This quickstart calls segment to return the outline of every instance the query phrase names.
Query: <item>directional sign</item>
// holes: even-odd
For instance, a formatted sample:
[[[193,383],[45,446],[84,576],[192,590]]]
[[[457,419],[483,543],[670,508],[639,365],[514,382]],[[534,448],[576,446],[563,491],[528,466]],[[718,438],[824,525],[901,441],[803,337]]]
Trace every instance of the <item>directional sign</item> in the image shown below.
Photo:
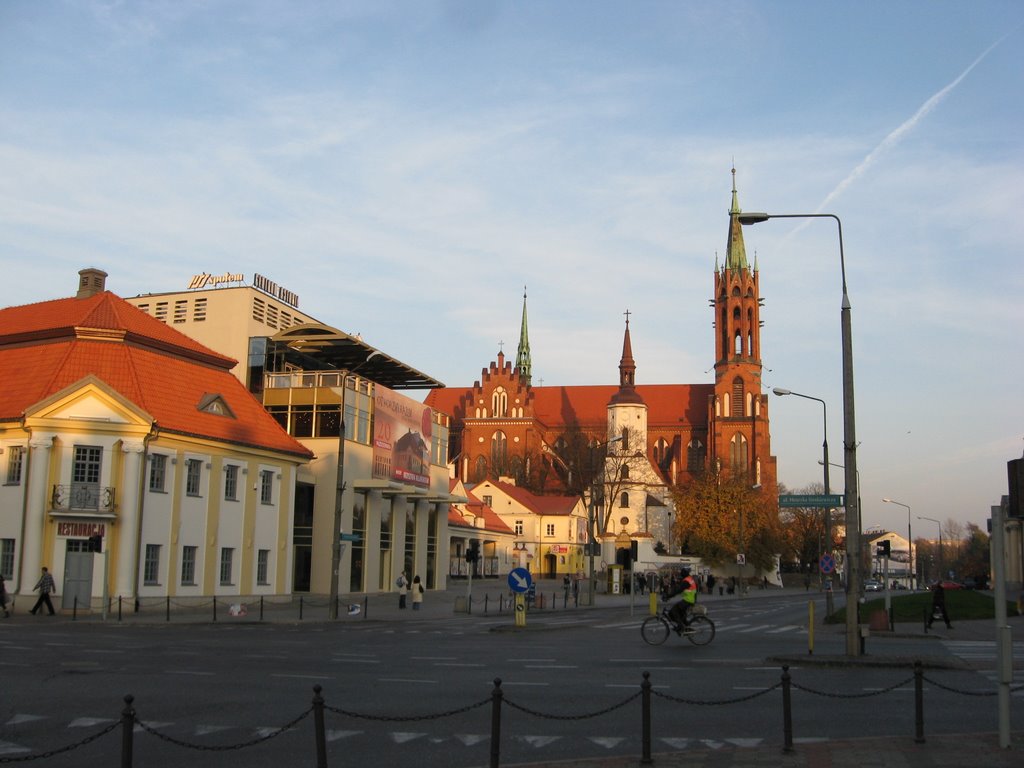
[[[346,533],[342,532],[340,535],[340,541],[347,541],[356,542],[361,540],[361,535],[354,533]]]
[[[515,593],[521,594],[527,592],[533,582],[530,572],[526,568],[518,567],[510,572],[508,576],[508,583],[511,590]]]
[[[781,494],[779,497],[779,506],[789,508],[815,507],[826,508],[840,507],[845,506],[843,495],[833,494]]]
[[[827,575],[834,572],[836,564],[832,554],[823,554],[819,561],[819,566],[822,573]]]

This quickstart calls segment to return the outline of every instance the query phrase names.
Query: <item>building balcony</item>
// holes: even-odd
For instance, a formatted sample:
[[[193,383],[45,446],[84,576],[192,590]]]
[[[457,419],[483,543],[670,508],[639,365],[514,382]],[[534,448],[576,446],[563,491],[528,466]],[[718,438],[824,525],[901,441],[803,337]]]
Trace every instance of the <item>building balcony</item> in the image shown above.
[[[115,517],[115,489],[111,487],[105,487],[89,484],[73,483],[54,485],[51,501],[51,514],[56,515],[88,517]]]

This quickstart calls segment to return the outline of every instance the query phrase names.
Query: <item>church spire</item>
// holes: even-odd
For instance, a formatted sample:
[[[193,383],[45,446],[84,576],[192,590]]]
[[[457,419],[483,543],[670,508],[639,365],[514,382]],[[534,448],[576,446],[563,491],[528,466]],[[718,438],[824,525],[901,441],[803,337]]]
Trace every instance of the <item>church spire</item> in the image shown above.
[[[629,325],[629,317],[631,313],[628,309],[625,313],[626,321],[621,358],[619,365],[619,389],[613,396],[611,400],[612,404],[627,403],[641,403],[642,399],[635,389],[635,376],[636,366],[632,352]]]
[[[531,357],[528,336],[527,311],[526,298],[527,300],[526,286],[524,286],[523,304],[522,313],[520,337],[517,351],[516,366],[524,383],[529,386],[532,382],[531,369]]]
[[[725,263],[725,270],[744,270],[748,267],[742,230],[742,225],[739,220],[740,209],[736,187],[736,169],[732,167],[732,200],[730,213],[730,224]]]

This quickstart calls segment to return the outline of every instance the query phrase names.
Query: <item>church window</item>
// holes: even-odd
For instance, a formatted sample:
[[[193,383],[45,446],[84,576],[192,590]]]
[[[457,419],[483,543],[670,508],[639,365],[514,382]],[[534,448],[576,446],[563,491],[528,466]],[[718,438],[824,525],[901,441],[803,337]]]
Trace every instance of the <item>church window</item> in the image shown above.
[[[623,427],[621,431],[621,435],[620,448],[624,452],[629,450],[629,431],[627,427]]]
[[[499,386],[492,392],[491,405],[491,409],[494,417],[503,417],[507,416],[508,397],[507,393],[504,388]]]
[[[623,464],[620,470],[620,478],[625,480],[629,478],[629,467],[627,464]]]
[[[629,507],[629,492],[622,492],[620,498],[620,507],[625,508]]]
[[[730,463],[733,473],[738,475],[747,471],[748,467],[748,458],[747,454],[748,444],[744,435],[740,434],[736,434],[730,442]]]
[[[695,473],[700,471],[704,465],[705,453],[704,446],[701,441],[697,439],[692,439],[687,446],[687,470]]]
[[[482,482],[487,479],[487,462],[485,456],[478,456],[475,462],[474,477],[474,482]]]
[[[735,417],[740,417],[744,416],[744,384],[742,379],[738,377],[733,380],[732,405],[730,416]]]
[[[663,438],[659,438],[655,443],[653,447],[653,457],[656,464],[660,467],[664,468],[670,458],[668,442]]]
[[[493,465],[500,471],[504,467],[507,456],[507,438],[504,432],[499,430],[492,435],[491,442],[491,457]]]

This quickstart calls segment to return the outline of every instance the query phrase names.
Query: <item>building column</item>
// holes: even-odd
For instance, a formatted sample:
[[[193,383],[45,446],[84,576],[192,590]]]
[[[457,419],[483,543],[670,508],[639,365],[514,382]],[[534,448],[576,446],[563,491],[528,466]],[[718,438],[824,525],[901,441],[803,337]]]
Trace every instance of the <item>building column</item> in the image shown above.
[[[145,452],[145,442],[140,439],[124,439],[121,448],[125,456],[121,478],[121,502],[118,506],[117,529],[117,550],[114,596],[135,597],[135,576],[138,565],[137,548],[142,512],[140,489],[143,465],[142,458]],[[167,551],[167,557],[171,558],[171,553]],[[167,546],[171,545],[169,540]]]
[[[30,453],[29,460],[29,477],[26,500],[23,540],[21,544],[21,565],[17,591],[21,594],[30,594],[40,575],[43,559],[44,532],[46,521],[46,511],[51,498],[49,486],[51,451],[55,437],[54,433],[43,433],[32,436],[29,442]]]

